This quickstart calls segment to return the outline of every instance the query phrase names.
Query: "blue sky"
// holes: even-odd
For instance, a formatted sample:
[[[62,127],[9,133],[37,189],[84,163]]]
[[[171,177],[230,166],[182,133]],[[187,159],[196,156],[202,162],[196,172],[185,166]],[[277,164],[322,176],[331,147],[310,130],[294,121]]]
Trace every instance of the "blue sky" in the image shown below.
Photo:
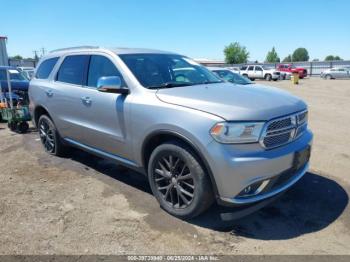
[[[338,55],[345,59],[350,59],[350,0],[291,0],[287,1],[257,0],[186,0],[92,0],[58,0],[54,1],[42,0],[15,1],[0,0],[1,11],[0,22],[0,35],[8,36],[8,49],[9,55],[33,56],[33,50],[38,50],[43,47],[47,50],[78,45],[97,45],[111,47],[146,47],[173,51],[196,58],[223,59],[223,47],[236,40],[246,47],[250,53],[250,60],[264,60],[268,51],[274,46],[282,59],[298,47],[304,47],[308,49],[311,59],[316,58],[322,59],[329,54]]]

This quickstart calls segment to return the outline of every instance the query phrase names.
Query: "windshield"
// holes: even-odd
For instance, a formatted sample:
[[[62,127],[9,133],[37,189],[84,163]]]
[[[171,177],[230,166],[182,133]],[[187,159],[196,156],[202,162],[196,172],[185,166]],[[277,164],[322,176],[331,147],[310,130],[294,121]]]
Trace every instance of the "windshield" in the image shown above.
[[[242,76],[239,74],[232,72],[229,70],[215,70],[214,72],[221,78],[232,83],[237,84],[246,85],[251,84],[255,84],[247,78]]]
[[[8,69],[8,71],[10,75],[10,79],[13,80],[28,80],[23,74],[16,69]],[[6,70],[1,70],[0,73],[0,80],[5,81],[7,80]]]
[[[188,58],[179,55],[165,54],[124,54],[119,56],[132,72],[139,82],[142,85],[147,88],[167,88],[181,86],[218,83],[223,81],[206,68]]]

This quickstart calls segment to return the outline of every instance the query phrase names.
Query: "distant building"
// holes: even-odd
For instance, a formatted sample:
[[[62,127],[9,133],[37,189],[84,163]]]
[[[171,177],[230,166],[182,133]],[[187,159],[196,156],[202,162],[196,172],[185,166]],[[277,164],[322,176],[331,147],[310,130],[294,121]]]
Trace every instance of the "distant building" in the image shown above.
[[[221,60],[212,60],[204,58],[197,58],[199,59],[194,59],[196,62],[205,66],[224,66],[226,64],[225,61]]]
[[[0,66],[5,66],[3,65],[7,66],[8,64],[8,56],[6,47],[7,37],[1,36],[0,37]]]

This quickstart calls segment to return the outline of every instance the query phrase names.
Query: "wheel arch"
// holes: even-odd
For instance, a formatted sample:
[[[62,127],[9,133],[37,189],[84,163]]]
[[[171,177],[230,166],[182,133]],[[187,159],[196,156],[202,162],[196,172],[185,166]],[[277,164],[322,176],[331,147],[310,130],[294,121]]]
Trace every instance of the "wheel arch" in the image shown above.
[[[148,164],[149,159],[154,149],[161,144],[170,141],[178,141],[186,145],[193,151],[200,162],[209,176],[211,182],[212,188],[216,198],[219,196],[217,186],[213,174],[209,165],[204,156],[200,151],[200,150],[190,139],[183,135],[175,131],[169,130],[158,130],[160,131],[155,131],[148,135],[144,141],[142,145],[141,153],[142,161],[142,165],[145,170],[145,174],[147,174]]]
[[[40,105],[36,106],[33,112],[33,117],[34,123],[37,128],[38,124],[38,123],[40,116],[45,114],[46,115],[52,120],[52,118],[49,113],[47,109],[43,106]]]

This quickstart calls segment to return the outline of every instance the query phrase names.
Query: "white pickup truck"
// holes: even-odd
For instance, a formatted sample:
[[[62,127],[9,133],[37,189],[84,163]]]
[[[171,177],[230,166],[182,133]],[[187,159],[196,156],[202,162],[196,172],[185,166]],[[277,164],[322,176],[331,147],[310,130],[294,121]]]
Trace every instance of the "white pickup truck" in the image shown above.
[[[268,81],[272,80],[277,81],[280,77],[280,72],[272,68],[266,68],[265,66],[259,65],[245,65],[247,66],[242,66],[240,70],[240,74],[252,80],[253,81],[256,79],[264,79]]]

